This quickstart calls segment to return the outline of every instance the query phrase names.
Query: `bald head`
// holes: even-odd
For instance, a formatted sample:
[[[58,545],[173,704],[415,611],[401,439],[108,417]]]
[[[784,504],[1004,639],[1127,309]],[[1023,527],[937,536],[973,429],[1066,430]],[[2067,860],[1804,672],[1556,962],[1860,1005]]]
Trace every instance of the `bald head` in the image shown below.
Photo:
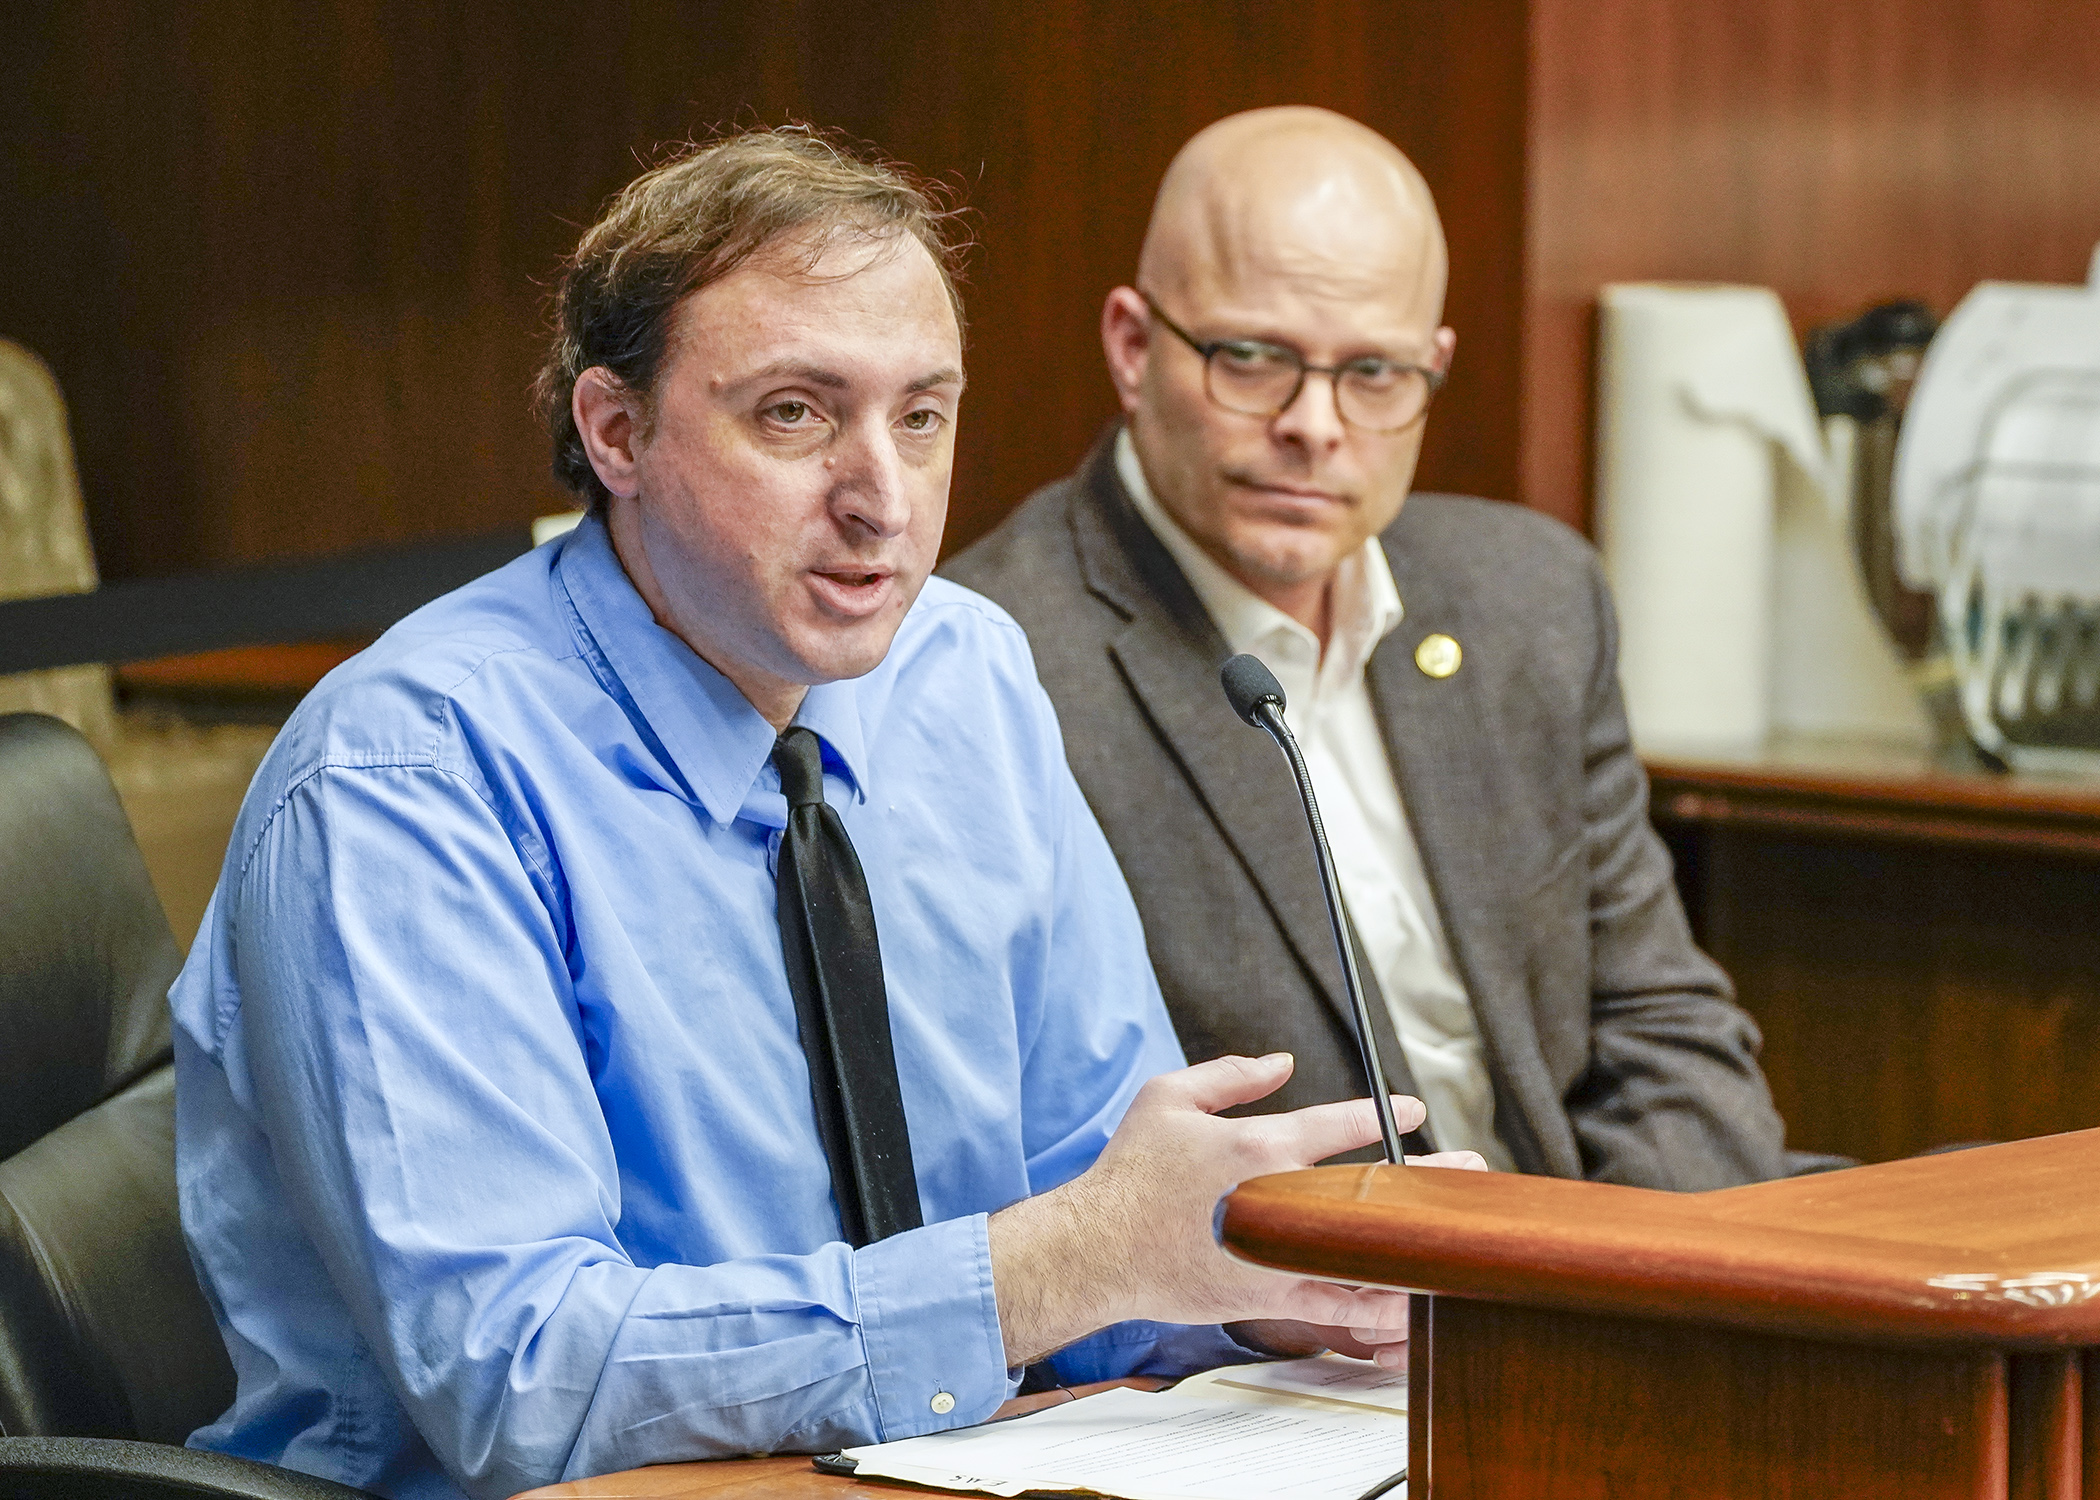
[[[1259,109],[1221,119],[1194,136],[1173,159],[1159,189],[1140,257],[1138,284],[1158,296],[1199,295],[1269,272],[1282,272],[1340,297],[1371,296],[1406,287],[1440,317],[1447,271],[1445,241],[1435,205],[1422,175],[1393,144],[1358,122],[1324,109],[1294,106]]]
[[[1421,174],[1390,142],[1358,123],[1320,108],[1271,108],[1232,116],[1201,131],[1177,154],[1160,187],[1142,250],[1137,285],[1112,290],[1103,311],[1102,342],[1148,487],[1172,520],[1244,586],[1326,637],[1339,567],[1398,515],[1412,480],[1429,400],[1450,362],[1456,336],[1440,325],[1447,273],[1445,242],[1433,201]]]

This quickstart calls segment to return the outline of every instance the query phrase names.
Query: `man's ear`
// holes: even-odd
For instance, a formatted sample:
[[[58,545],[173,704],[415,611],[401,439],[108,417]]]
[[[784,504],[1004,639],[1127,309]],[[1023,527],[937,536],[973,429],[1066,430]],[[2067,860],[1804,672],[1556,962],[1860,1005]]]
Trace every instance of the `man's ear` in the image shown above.
[[[578,376],[572,394],[572,415],[587,456],[602,485],[616,498],[632,498],[640,489],[636,450],[641,426],[635,408],[637,399],[609,370],[596,365]]]
[[[1449,374],[1455,352],[1456,340],[1455,330],[1448,326],[1439,327],[1433,338],[1435,368],[1444,373]]]
[[[1150,313],[1143,298],[1135,289],[1124,285],[1109,292],[1102,312],[1101,335],[1106,363],[1125,413],[1136,411],[1151,343]]]

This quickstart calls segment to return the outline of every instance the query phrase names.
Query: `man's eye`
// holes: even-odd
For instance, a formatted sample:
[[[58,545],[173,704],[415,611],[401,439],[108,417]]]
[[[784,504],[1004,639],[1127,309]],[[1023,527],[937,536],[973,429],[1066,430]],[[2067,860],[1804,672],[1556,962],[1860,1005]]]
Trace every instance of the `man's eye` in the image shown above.
[[[810,415],[810,409],[807,403],[793,400],[776,403],[768,408],[766,414],[784,425],[799,425]]]
[[[1254,371],[1288,366],[1296,362],[1293,356],[1287,351],[1275,346],[1257,342],[1236,342],[1218,345],[1217,357],[1229,366],[1239,370]]]
[[[1375,358],[1355,360],[1344,367],[1346,375],[1353,383],[1368,389],[1384,390],[1399,384],[1407,372],[1407,367],[1392,361]]]
[[[941,420],[941,413],[931,409],[919,409],[907,413],[903,419],[903,425],[910,431],[917,433],[926,433],[937,429]]]

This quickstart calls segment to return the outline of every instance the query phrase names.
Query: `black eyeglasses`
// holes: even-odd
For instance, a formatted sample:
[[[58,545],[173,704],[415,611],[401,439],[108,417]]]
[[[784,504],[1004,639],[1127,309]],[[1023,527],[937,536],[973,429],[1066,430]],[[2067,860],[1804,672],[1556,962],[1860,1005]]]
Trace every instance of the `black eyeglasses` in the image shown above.
[[[1296,349],[1259,340],[1235,339],[1201,342],[1167,316],[1149,293],[1140,293],[1153,316],[1204,359],[1206,393],[1225,410],[1271,418],[1288,409],[1297,399],[1309,374],[1326,374],[1333,382],[1338,413],[1348,425],[1380,434],[1402,431],[1422,419],[1446,376],[1442,371],[1368,355],[1333,367],[1310,365]]]

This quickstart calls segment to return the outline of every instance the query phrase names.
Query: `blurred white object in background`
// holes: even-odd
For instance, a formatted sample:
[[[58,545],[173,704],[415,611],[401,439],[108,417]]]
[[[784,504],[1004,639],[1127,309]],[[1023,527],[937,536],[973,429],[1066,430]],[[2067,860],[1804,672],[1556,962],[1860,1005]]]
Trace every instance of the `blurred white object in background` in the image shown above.
[[[575,528],[585,514],[585,510],[580,509],[537,517],[533,520],[531,532],[533,545],[536,547]]]
[[[1962,714],[1980,747],[2020,768],[2100,771],[2100,253],[2095,253],[2094,281],[2083,287],[1983,283],[1958,306],[1927,351],[1899,448],[1894,491],[1900,556],[1907,582],[1938,591],[1940,627],[1958,678]]]
[[[1688,753],[1754,750],[1775,730],[1924,741],[1930,732],[1891,643],[1876,623],[1851,556],[1848,487],[1832,483],[1819,420],[1784,307],[1766,287],[1627,283],[1603,288],[1600,312],[1598,537],[1621,619],[1621,673],[1634,732],[1643,750]]]

